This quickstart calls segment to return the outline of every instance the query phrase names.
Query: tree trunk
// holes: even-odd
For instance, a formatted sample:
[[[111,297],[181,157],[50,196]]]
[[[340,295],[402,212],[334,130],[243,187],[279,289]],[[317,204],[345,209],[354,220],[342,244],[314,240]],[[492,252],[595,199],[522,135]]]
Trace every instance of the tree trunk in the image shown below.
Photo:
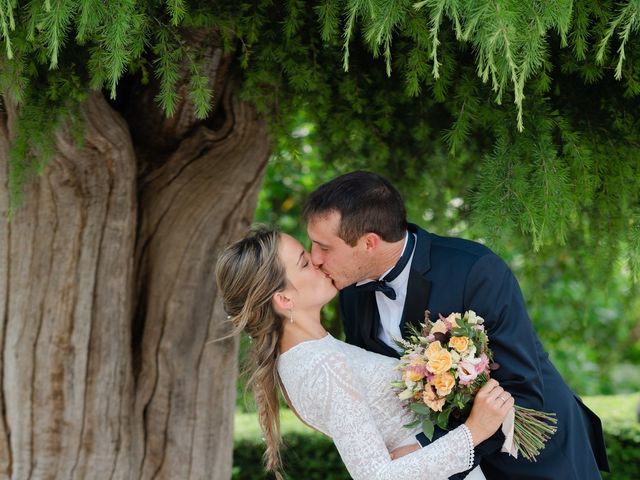
[[[11,221],[0,223],[0,368],[0,479],[230,479],[237,348],[236,338],[210,343],[228,331],[214,279],[214,266],[218,251],[250,225],[269,149],[265,124],[252,107],[237,100],[225,82],[218,95],[212,121],[163,123],[162,152],[149,147],[155,142],[153,128],[143,142],[132,132],[138,127],[117,112],[98,92],[90,96],[84,105],[85,141],[77,146],[66,131],[57,133],[57,153],[42,175],[27,184],[24,200]],[[7,183],[9,149],[17,110],[10,103],[0,119],[0,182],[0,213],[5,219],[9,203]],[[177,117],[195,117],[185,107]]]

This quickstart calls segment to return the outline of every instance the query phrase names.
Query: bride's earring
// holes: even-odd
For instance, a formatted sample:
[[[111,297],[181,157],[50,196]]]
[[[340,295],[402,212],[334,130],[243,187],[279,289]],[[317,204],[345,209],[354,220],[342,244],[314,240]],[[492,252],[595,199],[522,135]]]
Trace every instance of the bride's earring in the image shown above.
[[[293,323],[293,310],[291,307],[290,312],[290,323]]]

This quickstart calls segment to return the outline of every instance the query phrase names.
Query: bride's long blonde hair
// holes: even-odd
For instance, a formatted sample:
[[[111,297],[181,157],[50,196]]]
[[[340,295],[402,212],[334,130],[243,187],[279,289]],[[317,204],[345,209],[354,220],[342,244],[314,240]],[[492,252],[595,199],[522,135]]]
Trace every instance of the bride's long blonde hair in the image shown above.
[[[224,307],[234,325],[234,333],[244,330],[252,339],[249,351],[249,364],[247,369],[250,374],[248,383],[252,390],[256,401],[259,421],[266,444],[264,459],[266,468],[271,471],[280,479],[282,466],[280,451],[281,440],[279,418],[279,404],[277,391],[279,380],[276,364],[278,356],[278,345],[282,335],[284,318],[275,311],[271,300],[275,293],[285,288],[286,280],[285,270],[278,257],[279,231],[263,226],[253,228],[246,237],[228,246],[219,257],[216,266],[216,279],[224,303]]]

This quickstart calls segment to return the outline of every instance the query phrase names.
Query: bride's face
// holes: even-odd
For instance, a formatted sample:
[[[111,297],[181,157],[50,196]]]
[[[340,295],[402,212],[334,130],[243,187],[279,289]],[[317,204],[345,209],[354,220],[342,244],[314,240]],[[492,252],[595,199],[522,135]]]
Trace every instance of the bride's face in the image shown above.
[[[278,246],[278,255],[285,268],[288,286],[294,299],[296,309],[311,307],[320,307],[326,304],[336,295],[337,291],[330,278],[311,263],[310,255],[296,239],[286,234],[282,234]]]

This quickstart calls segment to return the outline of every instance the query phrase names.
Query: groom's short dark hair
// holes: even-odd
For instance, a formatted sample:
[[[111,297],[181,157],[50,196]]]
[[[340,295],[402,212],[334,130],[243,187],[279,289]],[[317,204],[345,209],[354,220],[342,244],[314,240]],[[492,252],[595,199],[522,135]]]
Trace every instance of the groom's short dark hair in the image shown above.
[[[335,178],[317,188],[309,197],[303,210],[303,219],[308,222],[315,218],[335,212],[339,213],[341,218],[338,236],[348,244],[354,246],[363,235],[370,232],[378,234],[384,241],[393,242],[401,240],[405,235],[407,228],[406,212],[403,200],[399,193],[388,180],[377,174],[365,171],[354,171]]]

